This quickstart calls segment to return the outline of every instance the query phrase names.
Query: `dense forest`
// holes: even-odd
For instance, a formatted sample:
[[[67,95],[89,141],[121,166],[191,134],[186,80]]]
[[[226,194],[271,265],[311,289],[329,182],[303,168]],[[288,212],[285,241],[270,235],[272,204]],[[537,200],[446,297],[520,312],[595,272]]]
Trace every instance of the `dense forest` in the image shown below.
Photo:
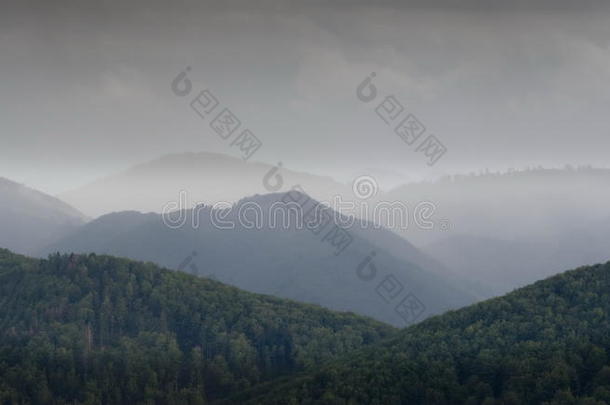
[[[263,385],[236,396],[224,403],[275,404],[499,404],[610,404],[610,263],[580,268],[536,283],[504,296],[426,320],[373,347],[361,349],[356,353],[299,377]]]
[[[314,368],[329,359],[392,335],[395,329],[372,320],[347,313],[336,313],[314,306],[245,292],[218,282],[160,268],[152,264],[96,255],[53,255],[47,260],[34,260],[0,249],[0,404],[204,404],[276,377]]]
[[[437,316],[401,331],[353,314],[336,313],[314,306],[245,292],[210,280],[159,268],[153,264],[95,255],[51,255],[48,260],[34,260],[0,249],[0,403],[5,404],[377,404],[480,404],[491,405],[532,404],[610,404],[610,263],[580,268],[536,283],[499,298]]]

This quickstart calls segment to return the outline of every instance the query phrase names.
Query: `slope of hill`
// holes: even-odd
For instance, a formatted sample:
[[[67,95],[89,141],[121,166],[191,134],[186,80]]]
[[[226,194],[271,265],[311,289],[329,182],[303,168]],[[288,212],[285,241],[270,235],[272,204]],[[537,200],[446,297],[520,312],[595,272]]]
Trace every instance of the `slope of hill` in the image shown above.
[[[556,246],[552,246],[552,242],[524,242],[465,235],[455,235],[423,247],[422,250],[444,263],[451,263],[452,269],[464,277],[481,283],[487,290],[488,298],[503,294],[514,289],[534,282],[540,279],[575,266],[563,266],[558,258],[548,257],[548,253],[555,250]]]
[[[460,276],[480,283],[481,287],[478,291],[486,291],[489,297],[499,295],[568,269],[583,265],[590,265],[610,259],[607,242],[610,237],[610,221],[606,220],[572,229],[563,236],[557,235],[555,239],[530,241],[514,241],[492,238],[477,237],[466,235],[455,235],[423,247],[423,251],[451,267]],[[606,226],[598,227],[605,222]]]
[[[93,217],[119,211],[161,212],[162,208],[169,202],[178,201],[180,192],[184,190],[188,193],[189,206],[183,208],[191,208],[198,203],[210,204],[221,201],[235,202],[247,195],[270,192],[263,186],[263,180],[269,173],[273,166],[264,163],[246,162],[240,159],[220,154],[202,152],[193,153],[170,154],[148,162],[134,166],[120,173],[101,179],[83,187],[61,194],[60,198]],[[282,183],[283,190],[300,183],[312,195],[320,199],[329,199],[336,193],[346,187],[327,177],[317,176],[281,169]],[[276,186],[273,174],[269,180],[271,187]]]
[[[216,218],[219,211],[206,206],[184,212],[184,225],[174,230],[164,224],[162,215],[131,213],[109,214],[87,224],[73,234],[47,248],[41,255],[57,251],[85,253],[93,252],[150,261],[172,268],[177,268],[200,275],[215,276],[221,281],[253,292],[269,294],[321,305],[336,310],[351,311],[399,326],[404,326],[427,316],[467,305],[475,301],[476,297],[457,281],[448,277],[449,271],[391,232],[382,230],[350,229],[347,237],[353,241],[341,251],[328,240],[324,240],[325,231],[317,234],[306,229],[271,226],[267,214],[274,203],[280,202],[284,194],[271,194],[242,200],[222,216],[223,221],[234,225],[234,229],[218,229],[211,218]],[[262,209],[261,226],[251,228],[240,220],[240,208],[255,205]],[[399,304],[409,297],[420,304],[419,311],[401,312]],[[193,227],[193,218],[197,219],[197,225]],[[368,267],[367,257],[372,259]]]
[[[65,404],[204,404],[273,377],[315,367],[322,362],[395,333],[391,327],[351,314],[334,313],[315,306],[244,292],[217,282],[159,268],[155,266],[104,256],[53,255],[47,260],[34,260],[0,249],[0,403]]]
[[[437,182],[412,184],[393,190],[384,196],[390,200],[411,201],[430,200],[437,206],[436,217],[449,219],[450,229],[443,232],[423,232],[414,227],[400,234],[429,254],[448,265],[462,277],[482,275],[481,281],[496,285],[495,293],[503,293],[564,270],[577,266],[602,262],[610,259],[605,241],[608,235],[607,226],[610,215],[610,170],[583,167],[576,169],[540,169],[502,173],[489,173],[478,175],[448,177]]]
[[[238,395],[227,403],[272,404],[403,404],[407,403],[456,404],[610,404],[610,263],[580,268],[536,283],[507,295],[424,321],[373,347],[359,351],[303,376],[277,381]]]
[[[512,240],[522,238],[539,240],[560,235],[569,228],[610,216],[610,169],[583,167],[559,169],[535,169],[502,173],[491,173],[448,176],[437,181],[408,184],[387,192],[383,197],[390,200],[411,201],[430,200],[438,206],[438,215],[451,220],[451,229],[443,233],[419,232],[412,227],[409,240],[419,246],[454,234],[463,234]]]
[[[585,168],[537,169],[475,175],[455,175],[437,181],[409,184],[364,200],[358,199],[350,187],[335,182],[331,179],[281,169],[282,191],[286,191],[296,184],[301,184],[315,199],[328,201],[338,194],[343,200],[355,203],[355,209],[350,214],[361,215],[361,205],[369,205],[369,220],[389,226],[374,215],[376,205],[401,202],[408,207],[409,215],[416,216],[415,207],[422,201],[432,202],[437,206],[432,219],[434,230],[421,230],[411,217],[408,226],[392,229],[455,272],[456,280],[468,279],[473,274],[484,274],[483,278],[472,279],[469,288],[484,298],[500,294],[571,267],[610,259],[602,243],[592,237],[606,232],[601,219],[610,218],[610,169]],[[159,212],[169,202],[177,201],[181,190],[186,191],[188,208],[198,202],[237,201],[245,196],[268,192],[263,185],[263,179],[270,174],[271,165],[259,163],[249,163],[222,155],[207,153],[186,153],[165,156],[65,194],[61,197],[90,215],[128,210]],[[470,244],[475,240],[485,240],[489,251]],[[480,257],[487,257],[501,251],[493,265]],[[570,244],[574,230],[579,231]],[[533,253],[524,256],[524,250]]]
[[[31,253],[42,246],[67,234],[85,222],[83,214],[61,201],[55,198],[4,178],[0,178],[0,247],[8,248],[21,253]]]

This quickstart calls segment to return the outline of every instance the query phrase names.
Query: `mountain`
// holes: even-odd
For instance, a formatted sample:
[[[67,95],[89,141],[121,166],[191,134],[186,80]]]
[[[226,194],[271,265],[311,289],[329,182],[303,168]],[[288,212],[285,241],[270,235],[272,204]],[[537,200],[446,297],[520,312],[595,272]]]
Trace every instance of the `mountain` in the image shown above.
[[[566,269],[559,258],[554,259],[547,253],[553,250],[553,246],[548,246],[553,242],[524,242],[466,235],[455,235],[428,245],[421,249],[444,263],[451,263],[452,269],[463,277],[481,283],[481,290],[487,289],[488,298],[500,295]]]
[[[92,255],[53,255],[47,260],[30,259],[2,249],[0,253],[0,404],[59,404],[205,404],[261,382],[313,368],[325,361],[394,334],[395,330],[386,325],[351,314],[334,313],[318,307],[245,292],[218,282],[123,259]]]
[[[462,278],[473,277],[473,281],[495,285],[488,291],[500,294],[564,270],[585,264],[604,262],[610,259],[606,243],[610,221],[610,170],[582,167],[559,169],[536,169],[503,173],[485,173],[477,175],[448,177],[435,182],[412,184],[395,189],[384,195],[386,199],[406,202],[431,201],[436,205],[435,218],[446,219],[449,224],[443,232],[422,231],[414,227],[398,232],[427,253],[450,267]]]
[[[387,230],[375,229],[371,223],[359,230],[356,225],[346,230],[334,224],[344,224],[347,218],[325,208],[325,228],[298,227],[296,222],[282,226],[281,218],[295,218],[287,208],[291,202],[304,201],[312,206],[318,202],[297,191],[256,196],[241,200],[230,208],[223,209],[206,206],[174,213],[181,222],[176,228],[167,223],[167,216],[126,212],[105,215],[85,225],[71,235],[39,252],[40,256],[55,252],[99,253],[150,261],[160,265],[210,277],[252,292],[268,294],[321,305],[339,311],[351,311],[399,326],[404,326],[428,316],[472,303],[478,298],[467,291],[469,286],[452,277],[447,268],[420,252],[406,241]],[[271,211],[285,201],[283,211]],[[404,308],[407,303],[413,307],[408,311]],[[294,201],[285,200],[288,195]]]
[[[21,253],[31,253],[54,240],[69,233],[85,222],[84,215],[60,200],[4,178],[0,178],[0,247],[8,248]]]
[[[182,208],[192,208],[199,203],[235,202],[247,195],[266,193],[270,191],[287,190],[298,184],[305,188],[309,194],[319,199],[328,200],[347,187],[329,178],[292,171],[282,167],[278,172],[271,172],[274,166],[262,163],[251,162],[221,154],[203,152],[171,154],[132,167],[124,171],[99,180],[74,190],[61,194],[60,198],[78,208],[91,217],[96,217],[113,212],[134,210],[141,212],[152,212],[161,213],[164,206],[169,202],[178,202],[181,190],[186,192],[188,206]],[[265,187],[263,181],[268,177],[269,188]],[[281,176],[281,183],[277,183],[276,175]]]
[[[419,246],[454,235],[468,235],[510,240],[542,240],[563,234],[567,230],[591,222],[610,217],[610,169],[583,167],[575,168],[567,167],[563,169],[547,169],[541,168],[501,173],[486,172],[479,174],[447,176],[434,182],[413,183],[391,190],[383,195],[384,199],[415,203],[424,200],[434,202],[437,207],[437,215],[450,221],[450,228],[444,232],[422,232],[413,227],[406,234],[412,242]]]
[[[414,261],[429,272],[440,265],[442,269],[438,273],[481,298],[496,296],[569,268],[584,264],[591,264],[610,259],[605,246],[610,215],[610,170],[587,167],[556,169],[542,169],[449,176],[434,182],[412,183],[384,193],[372,184],[377,193],[368,198],[360,198],[351,188],[326,178],[292,172],[283,168],[276,173],[271,166],[208,153],[168,155],[62,196],[75,205],[95,215],[104,212],[131,210],[159,212],[169,202],[178,202],[180,190],[184,190],[187,200],[182,207],[191,208],[198,202],[209,204],[224,200],[232,203],[247,195],[268,192],[263,185],[263,178],[273,183],[277,173],[281,175],[283,193],[299,183],[314,198],[327,201],[338,195],[347,203],[341,212],[364,218],[388,228],[418,246],[435,263],[423,265],[401,246],[395,250],[378,241],[382,233],[375,235],[368,230],[361,235],[387,250],[401,260]],[[435,208],[431,219],[433,230],[418,225],[417,218],[427,213],[417,211],[418,204],[427,201],[433,203]],[[384,220],[383,209],[392,209],[393,220]],[[391,206],[400,202],[405,209],[398,213]],[[404,216],[408,226],[400,225]]]
[[[285,378],[248,390],[220,403],[231,404],[425,404],[610,404],[610,262],[602,265],[580,268],[536,283],[499,298],[489,300],[466,308],[429,319],[375,345],[341,357],[322,367],[291,378]]]
[[[607,242],[610,238],[610,221],[596,221],[591,225],[584,224],[578,228],[572,228],[563,235],[550,240],[517,241],[462,235],[455,235],[423,247],[422,251],[450,266],[453,271],[463,278],[479,282],[479,288],[473,287],[483,295],[487,292],[487,297],[497,296],[557,273],[581,265],[591,265],[605,260],[610,256],[607,252]],[[606,222],[607,226],[599,228],[598,224]]]

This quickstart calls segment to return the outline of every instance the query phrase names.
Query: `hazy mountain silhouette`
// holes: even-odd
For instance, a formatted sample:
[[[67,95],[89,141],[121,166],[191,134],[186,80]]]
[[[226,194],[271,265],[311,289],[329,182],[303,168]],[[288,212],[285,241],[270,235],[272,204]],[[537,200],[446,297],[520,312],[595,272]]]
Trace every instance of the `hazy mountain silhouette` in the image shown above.
[[[461,235],[452,236],[424,247],[422,250],[444,263],[448,264],[459,276],[480,285],[476,291],[489,297],[499,295],[562,271],[582,265],[590,265],[610,258],[607,241],[610,240],[610,221],[596,221],[594,225],[575,228],[553,239],[529,241],[516,241]],[[605,222],[606,226],[600,226]]]
[[[270,227],[265,221],[260,229],[248,229],[247,225],[239,224],[237,216],[240,209],[256,202],[266,213],[271,205],[280,201],[287,194],[279,193],[240,200],[222,219],[237,224],[233,229],[219,229],[212,224],[211,215],[220,212],[208,206],[183,212],[185,224],[176,230],[164,225],[161,215],[124,212],[105,215],[85,225],[71,235],[39,252],[42,255],[55,251],[68,252],[94,252],[150,261],[172,268],[180,267],[185,271],[205,276],[213,276],[222,281],[250,291],[269,294],[322,305],[335,310],[351,311],[401,326],[433,314],[460,307],[473,302],[476,298],[463,283],[458,282],[445,267],[419,251],[406,241],[386,230],[372,230],[352,229],[347,232],[353,241],[338,254],[339,247],[323,239],[332,226],[317,234],[309,229]],[[423,305],[419,313],[401,315],[394,308],[412,292]],[[372,268],[365,261],[368,257],[372,258]],[[200,222],[196,226],[191,226],[194,218]],[[298,197],[309,198],[297,192]]]
[[[236,202],[245,196],[266,193],[276,188],[265,189],[262,181],[274,166],[263,163],[251,162],[221,154],[202,152],[200,153],[183,153],[166,155],[148,162],[134,166],[120,173],[112,175],[71,191],[62,193],[59,197],[92,217],[114,212],[130,210],[142,212],[162,212],[162,208],[169,202],[177,202],[181,191],[187,191],[189,208],[198,203],[209,204],[220,201]],[[309,194],[319,199],[329,199],[337,192],[347,187],[329,178],[291,171],[283,168],[279,171],[283,179],[282,190],[289,190],[293,185],[301,184]],[[278,186],[272,173],[268,183],[272,188]]]
[[[610,170],[585,167],[566,169],[542,169],[450,176],[434,182],[412,183],[384,193],[381,189],[369,199],[358,199],[351,187],[327,178],[289,171],[283,168],[279,171],[282,181],[280,191],[287,191],[297,184],[316,199],[330,201],[336,194],[357,205],[350,215],[359,216],[362,205],[368,205],[368,220],[392,227],[371,214],[378,203],[402,202],[407,208],[408,228],[395,227],[395,231],[456,272],[448,280],[459,283],[469,279],[469,289],[482,297],[494,296],[574,266],[599,262],[610,258],[602,244],[592,235],[605,236],[603,219],[610,217]],[[186,191],[185,208],[192,208],[197,203],[209,204],[220,201],[236,202],[247,195],[268,193],[262,181],[276,185],[272,166],[261,163],[248,163],[236,158],[210,153],[186,153],[168,155],[61,195],[67,201],[91,215],[129,210],[159,213],[168,202],[178,202],[180,191]],[[423,201],[432,202],[436,207],[432,220],[435,224],[433,230],[422,230],[414,220],[416,205]],[[392,243],[381,243],[384,233],[365,232],[362,236],[382,245],[398,258],[412,260],[412,252],[402,246],[391,250]],[[431,271],[439,263],[421,266]],[[441,230],[441,219],[447,225]]]
[[[384,199],[411,202],[429,200],[437,205],[437,216],[449,219],[452,227],[445,232],[422,232],[413,226],[406,234],[415,245],[421,245],[442,239],[448,236],[463,234],[509,240],[529,240],[555,237],[572,228],[610,217],[610,169],[599,169],[587,167],[569,168],[562,169],[536,169],[506,172],[448,176],[433,182],[412,183],[389,191],[383,195]]]
[[[400,233],[429,254],[439,259],[461,275],[477,282],[496,285],[489,295],[505,292],[575,266],[596,263],[610,259],[606,242],[609,235],[610,201],[610,170],[583,167],[559,169],[537,169],[504,173],[486,173],[478,175],[448,177],[436,182],[412,184],[391,191],[383,197],[405,201],[430,200],[437,205],[436,218],[448,218],[451,228],[443,232],[424,232],[414,227]]]
[[[4,178],[0,178],[0,246],[8,248],[20,253],[31,253],[43,246],[69,233],[85,222],[85,218],[83,214],[61,201],[55,198]]]

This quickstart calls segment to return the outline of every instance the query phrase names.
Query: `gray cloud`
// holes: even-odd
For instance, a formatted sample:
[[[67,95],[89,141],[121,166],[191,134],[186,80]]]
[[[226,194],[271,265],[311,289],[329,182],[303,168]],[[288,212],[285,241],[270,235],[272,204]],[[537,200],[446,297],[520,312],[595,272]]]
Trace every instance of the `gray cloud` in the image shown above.
[[[281,159],[288,167],[343,177],[364,168],[379,168],[415,178],[486,167],[501,168],[531,164],[556,165],[585,162],[608,167],[610,87],[610,30],[607,6],[601,1],[574,2],[568,1],[443,1],[429,2],[297,1],[151,2],[8,2],[0,20],[0,49],[1,61],[0,108],[1,136],[0,169],[5,176],[56,193],[117,169],[169,152],[206,150],[231,154],[225,143],[188,109],[187,101],[174,97],[168,86],[175,75],[189,64],[195,88],[209,88],[265,142],[259,158],[274,163]],[[450,148],[448,154],[432,169],[373,114],[373,106],[361,104],[355,97],[355,87],[371,71],[377,72],[376,84],[382,94],[393,94]]]

